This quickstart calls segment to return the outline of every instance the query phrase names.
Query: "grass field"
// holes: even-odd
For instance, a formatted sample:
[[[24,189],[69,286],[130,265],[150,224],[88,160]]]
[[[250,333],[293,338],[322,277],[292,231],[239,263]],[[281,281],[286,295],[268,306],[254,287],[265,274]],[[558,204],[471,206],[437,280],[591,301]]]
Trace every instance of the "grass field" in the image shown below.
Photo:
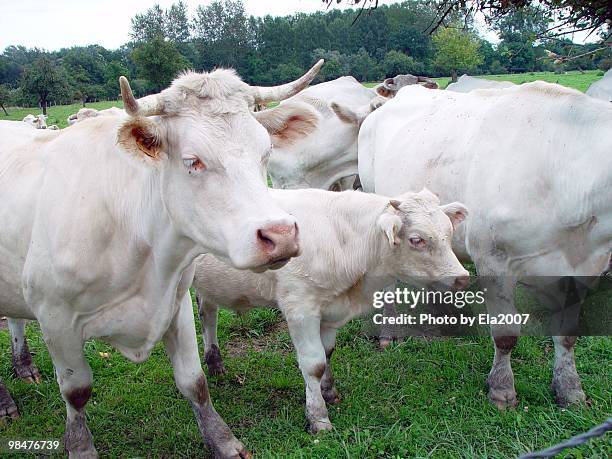
[[[71,115],[77,113],[80,108],[82,108],[82,104],[77,104],[53,106],[48,108],[48,118],[46,121],[47,125],[52,125],[54,124],[61,128],[64,128],[68,126],[67,118]],[[0,120],[21,120],[30,113],[36,115],[43,112],[37,108],[19,108],[11,107],[7,109],[10,115],[6,116],[0,109]],[[103,102],[87,103],[86,107],[100,110],[116,106],[123,108],[123,103],[120,101],[101,101]]]
[[[335,431],[313,437],[305,431],[304,386],[287,331],[277,311],[261,309],[241,317],[222,310],[219,323],[219,339],[228,374],[209,379],[211,397],[217,409],[236,434],[258,458],[282,458],[511,458],[529,450],[543,448],[587,430],[612,414],[612,340],[608,337],[579,338],[576,348],[577,365],[589,403],[585,406],[559,410],[549,389],[553,361],[552,341],[547,338],[522,338],[512,354],[519,408],[501,413],[487,402],[485,380],[494,353],[489,338],[408,339],[381,352],[362,332],[360,321],[353,321],[340,332],[332,363],[342,403],[329,409]],[[144,364],[132,364],[107,345],[94,341],[87,343],[85,352],[94,372],[93,396],[87,407],[88,422],[101,457],[208,457],[190,408],[174,386],[171,368],[161,344]],[[28,325],[30,348],[44,380],[39,386],[28,385],[11,378],[9,337],[7,331],[0,331],[0,375],[18,404],[23,418],[0,426],[0,452],[8,439],[62,439],[66,411],[54,378],[52,364],[36,323]],[[567,452],[572,458],[606,458],[612,456],[612,440],[608,437]],[[525,75],[520,77],[534,79],[567,77],[564,84],[584,89],[587,76],[594,82],[595,74]],[[49,124],[59,124],[78,110],[78,105],[49,108]],[[11,110],[11,119],[20,119],[33,109]],[[112,103],[98,103],[87,106],[106,109]],[[596,299],[610,302],[609,291]],[[110,353],[106,359],[100,353]]]

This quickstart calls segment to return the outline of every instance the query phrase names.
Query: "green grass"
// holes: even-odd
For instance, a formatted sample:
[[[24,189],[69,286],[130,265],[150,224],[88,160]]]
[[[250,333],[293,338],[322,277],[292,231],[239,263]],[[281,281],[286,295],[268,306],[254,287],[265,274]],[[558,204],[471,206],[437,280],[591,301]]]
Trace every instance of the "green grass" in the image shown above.
[[[51,125],[56,124],[59,128],[64,128],[68,126],[67,119],[71,114],[76,114],[81,107],[82,109],[82,104],[73,104],[69,105],[63,105],[53,106],[48,108],[48,118],[46,121],[47,125]],[[10,115],[6,116],[0,109],[0,120],[21,120],[30,113],[36,115],[43,112],[38,108],[22,108],[10,107],[6,109]],[[115,106],[123,108],[123,104],[122,101],[101,101],[103,102],[87,103],[86,107],[100,110],[109,108]]]
[[[583,73],[576,71],[572,71],[561,74],[556,74],[553,72],[535,72],[519,74],[487,75],[479,75],[476,77],[486,79],[508,81],[518,84],[540,80],[552,83],[556,83],[582,91],[586,91],[591,83],[601,79],[602,75],[600,75],[601,71],[597,70],[588,70]],[[441,89],[446,88],[451,81],[449,77],[433,78],[438,84]],[[366,83],[366,87],[373,87],[379,83]]]
[[[303,382],[286,329],[275,310],[259,310],[242,317],[222,310],[219,327],[220,342],[228,373],[222,377],[208,379],[214,405],[236,434],[258,457],[385,458],[423,457],[446,458],[511,458],[527,450],[543,448],[601,423],[611,412],[612,349],[610,338],[580,338],[576,350],[578,367],[590,406],[559,410],[549,390],[553,354],[551,340],[544,338],[522,338],[512,356],[520,407],[502,413],[488,404],[485,381],[493,353],[489,338],[410,339],[381,352],[361,332],[360,322],[354,321],[342,330],[332,362],[342,403],[329,409],[335,431],[313,437],[305,431]],[[94,372],[94,390],[87,417],[101,457],[190,457],[207,455],[188,404],[175,389],[170,366],[161,344],[144,364],[132,364],[111,348],[95,341],[86,345],[86,354]],[[30,344],[43,377],[43,383],[32,387],[10,377],[10,345],[7,331],[0,332],[0,377],[7,382],[23,417],[0,428],[0,439],[62,439],[65,409],[54,378],[52,364],[35,322],[27,327]],[[609,437],[572,451],[573,457],[610,457],[612,448]],[[110,352],[110,358],[103,359],[98,352]]]

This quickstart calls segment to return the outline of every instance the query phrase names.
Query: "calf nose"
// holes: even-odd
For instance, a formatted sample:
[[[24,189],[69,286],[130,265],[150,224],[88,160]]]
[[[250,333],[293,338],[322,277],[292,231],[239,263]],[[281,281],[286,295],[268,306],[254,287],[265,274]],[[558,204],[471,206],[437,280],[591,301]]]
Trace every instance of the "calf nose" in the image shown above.
[[[265,226],[257,231],[257,240],[262,250],[268,259],[270,263],[286,260],[299,254],[298,228],[296,223],[290,224],[273,224]]]
[[[463,275],[455,278],[453,285],[453,288],[457,290],[461,290],[465,288],[469,285],[470,281],[470,279],[469,275]]]

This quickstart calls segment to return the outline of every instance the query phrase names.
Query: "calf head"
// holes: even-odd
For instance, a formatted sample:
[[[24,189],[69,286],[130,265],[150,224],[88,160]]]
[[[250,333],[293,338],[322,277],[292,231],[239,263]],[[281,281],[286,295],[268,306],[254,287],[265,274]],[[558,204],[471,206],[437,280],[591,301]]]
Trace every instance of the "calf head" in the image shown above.
[[[385,260],[387,273],[400,280],[425,285],[441,285],[448,288],[462,288],[468,285],[469,274],[461,264],[452,250],[451,245],[453,230],[467,217],[467,209],[463,204],[456,202],[440,206],[439,198],[426,189],[418,193],[405,193],[391,200],[385,210],[378,219],[378,225],[384,233],[391,250],[390,256]]]
[[[265,168],[275,136],[280,135],[285,139],[300,137],[309,131],[308,119],[311,112],[298,110],[268,125],[258,122],[249,108],[255,104],[286,98],[298,92],[312,80],[322,65],[322,61],[295,82],[272,88],[252,87],[242,82],[232,70],[218,70],[208,73],[189,72],[177,78],[169,88],[158,94],[136,100],[126,79],[122,76],[120,83],[127,117],[118,131],[118,143],[126,150],[131,152],[153,169],[159,178],[161,197],[168,215],[179,234],[194,242],[201,253],[210,252],[227,260],[237,268],[263,269],[280,267],[299,252],[297,221],[279,208],[269,197],[265,180]]]

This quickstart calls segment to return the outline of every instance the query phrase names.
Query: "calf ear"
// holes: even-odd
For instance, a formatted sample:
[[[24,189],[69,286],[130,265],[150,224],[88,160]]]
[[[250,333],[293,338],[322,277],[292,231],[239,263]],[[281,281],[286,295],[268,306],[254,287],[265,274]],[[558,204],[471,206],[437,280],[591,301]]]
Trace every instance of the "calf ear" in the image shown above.
[[[314,109],[302,102],[289,102],[278,106],[274,108],[252,113],[259,123],[263,125],[269,133],[274,147],[283,147],[291,145],[311,133],[316,129],[318,121],[318,116]]]
[[[144,117],[135,117],[128,120],[120,127],[117,136],[118,143],[124,148],[137,156],[146,158],[159,159],[162,149],[162,136],[156,123]]]
[[[468,211],[466,207],[461,203],[457,202],[453,202],[442,206],[440,206],[444,213],[448,216],[451,221],[454,229],[468,216]]]
[[[387,212],[385,212],[379,216],[377,220],[377,225],[382,229],[386,236],[391,247],[397,246],[401,243],[401,239],[399,237],[399,233],[402,227],[403,223],[401,218],[397,215]]]

